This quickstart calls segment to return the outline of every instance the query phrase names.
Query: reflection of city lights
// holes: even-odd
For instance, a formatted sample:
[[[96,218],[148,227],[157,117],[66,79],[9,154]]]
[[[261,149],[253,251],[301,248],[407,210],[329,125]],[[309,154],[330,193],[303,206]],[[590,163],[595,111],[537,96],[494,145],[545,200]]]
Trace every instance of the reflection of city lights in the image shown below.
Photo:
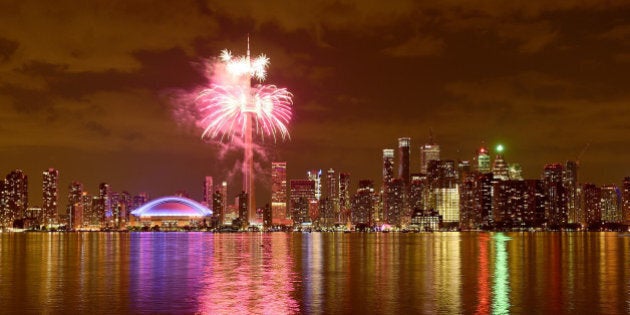
[[[510,303],[509,298],[510,289],[509,288],[509,274],[508,265],[507,242],[511,239],[502,233],[498,233],[493,238],[495,242],[495,263],[494,276],[493,293],[492,314],[509,314]]]

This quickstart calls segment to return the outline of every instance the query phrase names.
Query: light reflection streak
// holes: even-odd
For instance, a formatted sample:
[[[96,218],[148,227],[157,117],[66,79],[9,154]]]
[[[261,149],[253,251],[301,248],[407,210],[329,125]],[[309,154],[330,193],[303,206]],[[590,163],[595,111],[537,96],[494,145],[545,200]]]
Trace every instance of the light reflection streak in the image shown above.
[[[510,305],[509,296],[510,292],[509,283],[509,273],[508,262],[507,243],[511,238],[506,236],[502,233],[498,233],[493,237],[495,245],[495,263],[494,276],[493,293],[492,314],[509,314]]]
[[[478,286],[477,290],[478,292],[478,303],[475,314],[488,314],[490,309],[490,287],[488,283],[489,279],[489,264],[488,259],[489,251],[488,247],[489,237],[487,233],[478,235],[478,242],[479,248],[478,261],[479,265],[477,282]]]

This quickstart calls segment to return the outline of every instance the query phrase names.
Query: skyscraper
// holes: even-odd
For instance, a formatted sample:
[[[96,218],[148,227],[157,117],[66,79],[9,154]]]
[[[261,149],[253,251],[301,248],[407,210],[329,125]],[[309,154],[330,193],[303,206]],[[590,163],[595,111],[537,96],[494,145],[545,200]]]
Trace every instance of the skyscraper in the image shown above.
[[[291,216],[287,211],[287,185],[286,172],[287,162],[272,162],[271,177],[272,184],[271,191],[271,200],[272,222],[273,225],[287,224],[287,218]]]
[[[82,198],[83,194],[83,185],[77,181],[73,181],[69,186],[67,211],[68,215],[68,227],[71,229],[76,229],[80,228],[83,224],[84,211],[83,206]]]
[[[588,226],[597,225],[601,223],[601,192],[600,188],[593,184],[586,183],[582,185],[581,208],[584,213],[585,222],[581,222],[584,224],[588,227]]]
[[[490,160],[490,156],[488,150],[484,147],[483,146],[478,150],[476,158],[477,162],[477,170],[481,173],[489,173],[491,170]]]
[[[359,186],[356,193],[353,198],[353,202],[351,220],[353,224],[358,225],[371,226],[373,223],[372,219],[374,212],[374,186],[372,180],[359,180]]]
[[[4,210],[2,216],[2,226],[6,228],[12,227],[15,221],[25,217],[26,210],[28,207],[28,179],[26,174],[22,170],[16,169],[7,175],[4,182],[3,197]]]
[[[394,150],[392,149],[383,149],[383,185],[387,185],[394,177],[393,168],[394,170]]]
[[[621,190],[615,185],[606,185],[601,187],[601,205],[602,223],[621,223],[622,220],[621,215]]]
[[[574,161],[566,161],[566,166],[563,173],[563,183],[566,193],[566,197],[568,217],[568,223],[579,223],[578,217],[579,207],[579,201],[577,193],[578,183],[578,164]]]
[[[321,176],[322,174],[321,168],[320,170],[316,170],[308,171],[307,173],[307,177],[309,180],[313,180],[315,184],[315,199],[318,200],[321,198],[322,194]]]
[[[495,180],[509,180],[509,168],[503,156],[503,145],[498,145],[496,150],[497,152],[492,167],[492,172]]]
[[[224,223],[225,219],[224,207],[223,202],[224,202],[224,198],[220,190],[216,190],[213,194],[212,203],[213,215],[216,219],[217,225],[217,227],[221,227],[225,222]]]
[[[428,163],[432,160],[440,160],[440,146],[434,142],[432,135],[429,141],[429,143],[425,144],[420,147],[420,151],[421,173],[427,174]]]
[[[410,180],[410,146],[411,138],[407,137],[403,137],[398,139],[399,161],[399,166],[398,177],[403,180],[405,187],[408,187]]]
[[[387,206],[383,208],[383,220],[387,223],[393,226],[401,227],[405,213],[404,210],[404,196],[405,184],[402,178],[397,178],[391,180],[389,184],[386,187],[385,197],[384,195],[385,200],[384,204]]]
[[[43,195],[42,205],[43,215],[43,223],[49,225],[53,223],[57,223],[58,217],[57,209],[58,193],[58,183],[59,171],[52,168],[47,169],[49,170],[43,172],[43,189],[42,187]]]
[[[340,191],[339,186],[339,177],[336,173],[334,169],[330,168],[327,172],[326,177],[325,189],[324,196],[329,198],[331,204],[330,207],[334,216],[338,218],[339,208],[339,195]]]
[[[339,206],[338,223],[346,223],[350,221],[351,210],[350,187],[350,173],[339,173]]]
[[[211,207],[213,204],[214,184],[212,176],[205,176],[203,187],[203,197],[202,204],[207,205],[205,206]]]
[[[457,175],[457,169],[453,160],[442,160],[436,161],[434,160],[429,163],[427,176],[430,187],[432,193],[431,208],[435,209],[443,218],[444,223],[455,225],[459,225],[459,193]]]
[[[546,200],[545,209],[545,215],[549,227],[558,227],[567,223],[568,221],[567,205],[566,200],[566,191],[563,182],[563,166],[560,164],[554,163],[556,164],[549,164],[545,165],[543,175],[543,181],[545,189]]]
[[[290,196],[291,214],[294,226],[299,227],[306,225],[310,225],[312,222],[312,218],[316,215],[318,204],[315,194],[316,184],[314,180],[308,179],[304,180],[302,179],[290,180]]]

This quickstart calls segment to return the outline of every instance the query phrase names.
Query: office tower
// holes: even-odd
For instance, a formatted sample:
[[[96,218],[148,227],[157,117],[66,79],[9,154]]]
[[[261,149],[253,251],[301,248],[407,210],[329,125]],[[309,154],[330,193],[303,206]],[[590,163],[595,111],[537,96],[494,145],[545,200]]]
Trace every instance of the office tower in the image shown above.
[[[499,150],[494,160],[492,167],[492,172],[495,180],[509,180],[509,170],[508,165],[504,159],[502,152],[502,150]]]
[[[209,207],[213,204],[214,184],[212,176],[205,176],[205,177],[203,185],[203,197],[202,204],[203,204]]]
[[[469,161],[461,160],[459,160],[457,166],[457,177],[460,182],[462,182],[466,176],[472,172],[473,171],[472,169]]]
[[[321,180],[322,170],[321,172],[321,169],[317,171],[313,170],[307,172],[307,177],[309,180],[313,180],[315,185],[315,196],[316,200],[320,199],[322,195]]]
[[[295,227],[309,226],[313,223],[313,218],[317,216],[318,206],[316,195],[316,184],[315,180],[307,179],[298,179],[294,180],[290,180],[290,202],[292,219]]]
[[[5,178],[2,193],[3,196],[2,227],[7,228],[11,228],[16,220],[20,220],[25,217],[25,213],[28,206],[28,179],[26,174],[22,170],[16,169],[8,174]]]
[[[434,142],[432,134],[429,140],[429,143],[425,144],[420,147],[420,151],[421,173],[427,174],[428,165],[431,160],[440,160],[440,146]]]
[[[244,191],[243,191],[237,196],[238,218],[241,224],[240,228],[244,229],[245,228],[249,226],[249,221],[248,194]]]
[[[443,222],[449,224],[459,224],[459,192],[457,176],[457,170],[453,160],[434,160],[429,163],[427,176],[432,194],[430,202],[430,208],[436,210],[443,218]]]
[[[339,206],[338,223],[345,223],[350,222],[351,209],[350,190],[350,173],[339,173]]]
[[[604,223],[621,223],[622,220],[621,215],[621,190],[615,185],[605,185],[600,188],[601,194],[601,205],[600,205],[602,221]]]
[[[352,223],[356,225],[360,225],[368,227],[373,225],[374,203],[374,186],[372,180],[359,180],[359,186],[356,193],[353,198],[353,201],[351,219]]]
[[[286,172],[287,162],[272,162],[271,171],[271,181],[272,179],[271,197],[272,224],[275,225],[287,224],[287,218],[291,217],[287,210],[287,185]]]
[[[218,227],[220,227],[225,224],[225,217],[223,201],[224,203],[224,197],[221,192],[220,190],[217,190],[213,193],[212,202],[213,218],[215,216]]]
[[[427,182],[427,178],[426,174],[422,173],[416,173],[410,175],[411,179],[410,185],[408,202],[411,213],[416,213],[414,212],[420,211],[424,214],[424,211],[428,210],[425,203],[426,199],[424,193],[426,190]]]
[[[630,177],[625,177],[623,181],[622,188],[622,209],[623,223],[627,225],[630,225]]]
[[[493,186],[493,218],[495,228],[519,228],[521,229],[540,226],[543,222],[544,218],[544,198],[542,182],[538,180],[507,180],[495,182]]]
[[[68,188],[68,203],[67,208],[69,228],[74,229],[80,228],[83,224],[84,211],[83,206],[82,200],[83,192],[83,184],[77,181],[73,181]]]
[[[490,156],[488,150],[484,147],[483,146],[478,150],[476,158],[477,162],[477,171],[481,173],[489,173],[491,170],[490,160]]]
[[[387,185],[394,177],[393,171],[394,167],[394,150],[392,149],[383,149],[383,186]]]
[[[566,191],[563,182],[563,166],[560,164],[554,163],[556,164],[549,164],[545,165],[543,175],[543,181],[545,189],[546,200],[545,211],[545,215],[549,227],[556,228],[567,223],[568,221],[567,205],[566,200]]]
[[[581,209],[583,209],[585,222],[583,222],[587,227],[600,224],[602,220],[601,213],[601,192],[600,188],[593,184],[587,183],[582,185]]]
[[[324,196],[329,198],[329,206],[331,213],[335,219],[335,223],[338,220],[340,208],[339,201],[340,188],[339,185],[339,177],[336,173],[334,169],[330,168],[327,172],[326,176],[326,180]]]
[[[522,176],[522,168],[520,164],[516,163],[510,163],[509,166],[509,179],[512,180],[524,180],[524,178]]]
[[[107,225],[107,221],[112,215],[110,197],[110,189],[108,183],[99,183],[99,191],[98,195],[93,197],[92,203],[93,219],[98,222],[92,222],[94,224]]]
[[[265,204],[264,208],[263,209],[263,227],[264,229],[268,229],[272,227],[272,209],[270,205],[271,204]]]
[[[579,213],[579,201],[577,193],[578,183],[578,164],[574,161],[566,161],[565,168],[563,174],[563,183],[566,193],[566,198],[568,218],[568,223],[579,223],[578,217]]]
[[[43,172],[43,185],[42,189],[43,193],[42,206],[44,223],[48,225],[55,223],[57,223],[58,215],[57,209],[58,193],[58,183],[59,171],[52,168],[47,169],[49,170]]]
[[[402,178],[396,178],[391,180],[389,184],[386,187],[386,192],[384,196],[385,200],[384,204],[387,206],[383,208],[383,220],[388,224],[394,226],[401,227],[405,213],[404,212],[404,197],[405,183]]]
[[[482,223],[481,216],[481,211],[477,209],[477,205],[478,185],[477,178],[480,173],[476,172],[463,175],[460,179],[459,193],[460,199],[460,228],[463,230],[472,230],[480,228]]]
[[[406,188],[410,182],[410,146],[411,138],[407,137],[403,137],[398,139],[399,161],[399,165],[398,178],[402,179]]]

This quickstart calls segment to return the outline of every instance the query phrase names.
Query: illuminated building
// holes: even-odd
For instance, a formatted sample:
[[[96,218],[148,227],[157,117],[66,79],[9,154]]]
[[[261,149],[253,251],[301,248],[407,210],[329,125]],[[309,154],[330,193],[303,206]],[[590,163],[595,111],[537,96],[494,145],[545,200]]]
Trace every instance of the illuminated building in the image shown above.
[[[549,227],[558,227],[567,223],[568,221],[567,205],[566,200],[566,191],[563,182],[563,165],[555,163],[557,164],[549,164],[545,165],[543,175],[543,181],[545,189],[546,200],[545,209],[545,216]]]
[[[460,228],[467,230],[486,228],[494,225],[492,204],[493,202],[493,185],[494,181],[492,173],[471,172],[461,181],[460,194]]]
[[[148,202],[149,199],[147,193],[143,193],[145,192],[138,194],[133,197],[132,204],[130,211],[132,211],[138,208]]]
[[[409,193],[409,197],[408,201],[409,207],[412,213],[414,213],[417,211],[423,211],[428,210],[426,204],[425,193],[427,190],[427,179],[426,174],[418,173],[410,175],[411,179]]]
[[[432,134],[430,138],[428,144],[425,144],[420,147],[420,151],[421,173],[426,174],[428,169],[428,165],[430,161],[435,160],[440,160],[440,146],[434,142]]]
[[[573,161],[566,161],[566,166],[563,173],[563,183],[566,193],[566,198],[568,218],[568,223],[579,223],[579,201],[577,188],[578,186],[578,164]]]
[[[457,172],[454,160],[442,160],[436,161],[434,160],[429,163],[427,176],[432,193],[431,204],[430,208],[437,210],[442,217],[443,223],[451,225],[454,224],[459,224],[459,192],[457,176]]]
[[[339,180],[340,178],[332,168],[327,171],[326,176],[325,191],[324,196],[328,198],[329,200],[328,206],[330,209],[334,224],[339,220],[340,205],[339,202],[340,191]]]
[[[131,226],[144,227],[149,227],[158,226],[164,229],[179,228],[187,226],[199,226],[205,219],[209,219],[212,215],[212,211],[195,201],[187,198],[172,196],[158,198],[146,204],[131,212]]]
[[[350,173],[339,173],[339,210],[338,223],[345,223],[350,221],[351,210],[350,189]]]
[[[285,224],[289,224],[287,219],[291,216],[287,211],[287,185],[286,172],[287,162],[272,162],[271,171],[271,202],[272,220],[272,224],[276,225]]]
[[[508,165],[504,159],[503,154],[502,154],[504,149],[502,145],[498,145],[496,149],[497,153],[492,166],[492,172],[495,180],[509,180],[509,170]]]
[[[516,163],[513,163],[509,164],[509,179],[514,180],[521,180],[525,179],[522,177],[522,168],[520,164]]]
[[[5,179],[2,191],[2,202],[3,206],[1,222],[3,228],[11,228],[16,220],[20,220],[25,217],[25,213],[28,206],[28,179],[26,174],[22,170],[16,169],[8,174]]]
[[[622,212],[623,220],[624,224],[629,225],[630,225],[630,177],[625,177],[623,181],[622,188]]]
[[[224,198],[220,190],[217,190],[213,193],[212,204],[213,215],[216,219],[217,224],[219,227],[225,224],[225,217],[224,208],[223,201],[224,203]]]
[[[488,150],[484,147],[483,146],[478,150],[476,159],[477,161],[477,171],[481,173],[488,173],[491,171],[490,156]]]
[[[58,212],[57,213],[58,190],[58,183],[59,171],[52,168],[47,169],[49,170],[43,172],[43,185],[42,189],[43,193],[42,205],[43,215],[43,224],[50,225],[57,222]]]
[[[372,180],[359,180],[359,186],[356,193],[353,198],[352,212],[351,216],[351,220],[354,225],[372,226],[373,222],[372,219],[374,212],[374,186]]]
[[[316,216],[318,202],[315,195],[316,183],[314,180],[306,179],[307,180],[300,179],[290,180],[290,201],[292,218],[294,226],[297,227],[310,226],[312,223],[312,217]]]
[[[526,228],[538,226],[542,223],[544,210],[544,196],[541,182],[537,180],[508,180],[495,182],[493,188],[493,216],[495,228],[504,228],[513,229]]]
[[[215,186],[215,190],[216,190],[220,191],[223,198],[222,202],[223,208],[223,212],[222,212],[224,219],[224,223],[231,223],[231,220],[228,220],[228,216],[230,212],[228,208],[229,208],[228,195],[228,185],[226,181],[222,181],[222,183]],[[237,212],[232,212],[235,213]]]
[[[431,210],[433,211],[425,211],[427,212],[419,211],[415,211],[411,219],[411,223],[408,229],[419,231],[437,231],[442,223],[442,218],[437,211]]]
[[[73,181],[69,186],[68,200],[67,211],[69,220],[68,225],[69,229],[77,229],[83,226],[84,214],[83,204],[82,200],[83,192],[83,185],[77,181]]]
[[[407,186],[409,185],[410,177],[410,146],[411,138],[407,137],[403,137],[398,139],[399,161],[399,166],[398,177],[403,180],[404,185]]]
[[[315,199],[318,200],[322,197],[321,178],[322,173],[321,169],[317,171],[313,170],[307,172],[307,177],[309,180],[313,180],[315,184]]]
[[[249,199],[248,197],[248,193],[244,191],[242,191],[237,197],[238,214],[238,218],[240,222],[241,226],[239,227],[244,228],[245,228],[249,226],[250,222],[248,221],[249,219],[249,212],[248,203]]]
[[[272,209],[270,205],[268,204],[267,203],[263,209],[263,228],[267,229],[271,227],[272,225]]]
[[[585,220],[584,224],[588,226],[600,224],[601,222],[601,192],[600,188],[593,184],[587,183],[582,186],[581,210],[583,209]]]
[[[397,179],[392,179],[386,187],[385,200],[384,204],[386,205],[383,210],[383,220],[388,224],[394,226],[401,227],[403,222],[404,210],[404,196],[405,184],[403,178],[395,178]]]
[[[326,196],[327,197],[322,197],[319,201],[319,214],[316,222],[318,226],[328,228],[332,227],[336,222],[336,215],[333,209],[334,205],[330,197]]]
[[[600,188],[601,194],[601,217],[602,223],[621,223],[621,190],[615,185],[607,185]]]
[[[100,216],[104,219],[111,216],[112,214],[110,195],[111,191],[108,183],[100,183],[99,186],[99,195],[98,195],[102,203],[102,209],[99,210],[103,212],[104,213],[99,213],[99,217]]]
[[[393,171],[394,167],[394,150],[392,149],[383,149],[383,186],[387,185],[394,177]]]
[[[214,185],[213,178],[212,176],[205,176],[204,182],[203,185],[203,199],[202,204],[209,206],[213,204]]]
[[[112,210],[112,214],[109,218],[108,226],[118,229],[123,228],[129,220],[129,213],[132,206],[133,201],[128,191],[123,191],[122,193],[110,192],[110,206]]]

